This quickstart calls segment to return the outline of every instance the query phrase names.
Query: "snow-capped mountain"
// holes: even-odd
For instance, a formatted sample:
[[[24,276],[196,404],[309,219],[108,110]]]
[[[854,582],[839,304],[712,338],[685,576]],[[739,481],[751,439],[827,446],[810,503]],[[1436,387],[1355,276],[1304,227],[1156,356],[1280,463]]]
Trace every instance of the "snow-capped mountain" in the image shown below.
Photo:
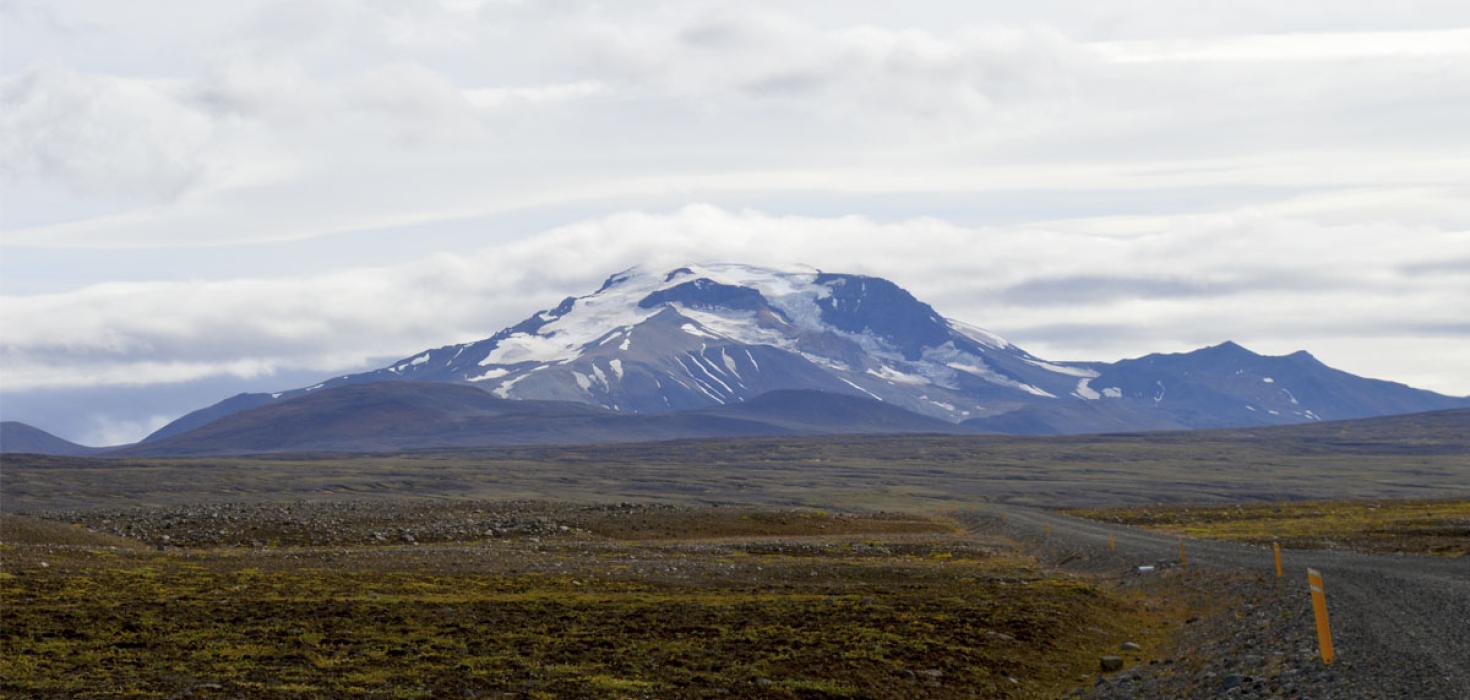
[[[376,371],[338,377],[314,386],[280,393],[240,395],[182,418],[149,438],[153,440],[187,431],[236,412],[291,399],[325,389],[369,382],[445,382],[472,385],[502,399],[551,400],[590,404],[622,414],[660,414],[737,404],[777,390],[815,391],[871,398],[913,412],[984,431],[1052,433],[1264,425],[1430,410],[1468,405],[1465,400],[1337,372],[1302,353],[1277,358],[1260,356],[1232,343],[1180,355],[1153,355],[1111,364],[1048,362],[985,330],[945,317],[892,282],[879,278],[807,269],[772,269],[733,264],[708,264],[665,270],[632,269],[613,275],[594,293],[567,299],[485,339],[423,351]]]
[[[502,398],[577,401],[629,413],[657,413],[737,403],[778,389],[809,389],[865,396],[953,422],[1013,409],[1034,399],[1069,395],[1089,371],[1043,362],[992,333],[945,318],[891,282],[874,277],[724,264],[681,267],[671,271],[630,270],[613,275],[594,294],[568,299],[486,339],[417,353],[378,371],[336,378],[318,386],[384,380],[466,382]]]

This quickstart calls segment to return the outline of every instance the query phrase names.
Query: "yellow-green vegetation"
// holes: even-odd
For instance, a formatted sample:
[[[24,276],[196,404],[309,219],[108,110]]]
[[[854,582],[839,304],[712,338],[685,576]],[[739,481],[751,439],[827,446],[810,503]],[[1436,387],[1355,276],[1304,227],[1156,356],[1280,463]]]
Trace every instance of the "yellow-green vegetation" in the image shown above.
[[[3,532],[30,534],[0,543],[0,693],[12,697],[494,697],[768,697],[783,698],[1054,697],[1091,678],[1099,655],[1130,639],[1155,647],[1172,618],[1184,614],[1045,572],[1004,543],[961,533],[943,519],[835,517],[820,513],[671,511],[663,529],[648,515],[632,531],[598,535],[595,528],[562,536],[416,545],[155,549],[116,546],[110,536],[90,544],[51,544],[14,518]]]
[[[143,549],[144,545],[137,541],[93,531],[78,525],[29,517],[0,514],[0,545],[24,545],[29,544],[57,546],[118,547],[128,549]]]
[[[1072,510],[1073,515],[1109,522],[1132,525],[1194,537],[1258,543],[1277,541],[1287,548],[1342,548],[1370,552],[1415,554],[1460,557],[1470,554],[1470,499],[1439,499],[1427,500],[1316,501],[1209,506],[1157,506]]]

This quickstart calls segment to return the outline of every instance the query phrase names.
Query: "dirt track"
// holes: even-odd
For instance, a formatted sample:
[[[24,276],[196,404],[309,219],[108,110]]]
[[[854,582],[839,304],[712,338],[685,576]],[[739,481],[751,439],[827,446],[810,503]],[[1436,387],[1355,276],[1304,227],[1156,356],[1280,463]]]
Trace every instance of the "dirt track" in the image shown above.
[[[1132,686],[1106,686],[1093,693],[1099,697],[1146,697],[1166,693],[1177,696],[1215,697],[1470,698],[1470,560],[1404,556],[1383,556],[1334,551],[1284,550],[1285,579],[1275,580],[1268,548],[1205,540],[1185,540],[1191,571],[1203,576],[1256,571],[1263,575],[1236,592],[1258,603],[1246,614],[1236,613],[1235,629],[1223,628],[1229,638],[1217,640],[1212,652],[1229,656],[1232,650],[1247,661],[1224,659],[1190,683],[1175,678],[1172,684],[1143,676]],[[1171,565],[1178,560],[1179,537],[1100,523],[1032,509],[994,505],[962,515],[960,519],[976,529],[1000,529],[1066,569],[1124,576],[1139,564]],[[1317,651],[1306,594],[1305,568],[1313,567],[1323,574],[1338,662],[1328,669],[1308,658]],[[1273,659],[1289,661],[1274,667],[1290,669],[1279,675],[1265,669]],[[1117,537],[1117,553],[1107,551],[1108,536]]]

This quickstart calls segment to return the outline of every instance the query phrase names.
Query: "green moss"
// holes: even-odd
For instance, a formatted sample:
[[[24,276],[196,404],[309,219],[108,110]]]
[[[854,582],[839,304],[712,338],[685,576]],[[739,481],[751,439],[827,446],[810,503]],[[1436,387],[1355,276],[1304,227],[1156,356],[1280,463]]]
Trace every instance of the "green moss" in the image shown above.
[[[300,549],[244,554],[237,551],[130,552],[115,560],[91,559],[80,549],[46,554],[54,565],[44,569],[28,549],[0,580],[0,695],[19,696],[168,697],[206,683],[216,697],[434,697],[508,692],[523,698],[692,697],[723,687],[737,697],[967,697],[971,688],[997,688],[996,697],[1047,696],[1091,668],[1097,652],[1131,635],[1134,607],[1079,581],[1046,578],[1026,559],[978,552],[972,540],[900,528],[899,534],[848,539],[753,539],[749,541],[579,544],[485,547]],[[943,682],[914,681],[907,671],[943,669]],[[995,685],[996,674],[1015,675],[1026,683]]]
[[[1424,554],[1453,557],[1470,556],[1470,499],[1398,500],[1384,499],[1368,501],[1309,501],[1211,506],[1158,506],[1077,510],[1074,514],[1100,520],[1139,526],[1193,537],[1267,544],[1275,540],[1289,548],[1346,547],[1367,552]]]

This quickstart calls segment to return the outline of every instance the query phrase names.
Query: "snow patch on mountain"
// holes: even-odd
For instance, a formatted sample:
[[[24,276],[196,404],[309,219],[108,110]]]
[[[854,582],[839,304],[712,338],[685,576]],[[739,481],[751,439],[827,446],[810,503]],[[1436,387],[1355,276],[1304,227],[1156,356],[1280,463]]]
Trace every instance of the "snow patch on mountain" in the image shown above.
[[[877,368],[867,370],[868,374],[890,382],[912,385],[921,385],[932,384],[931,380],[925,377],[917,375],[905,373],[885,365]]]
[[[1013,388],[1037,396],[1049,398],[1056,398],[1054,394],[1033,385],[1017,381],[996,372],[981,362],[980,364],[950,361],[945,366],[976,376],[996,384]]]
[[[1091,378],[1084,378],[1079,380],[1072,395],[1088,400],[1097,400],[1101,398],[1101,394],[1090,387]]]
[[[984,329],[959,321],[951,319],[947,322],[953,330],[978,343],[997,349],[1004,349],[1011,348],[1012,344],[1002,337]]]
[[[690,335],[717,340],[721,339],[720,336],[707,332],[700,328],[696,325],[691,323],[686,323],[681,325],[681,330]]]
[[[509,365],[524,362],[549,362],[564,361],[575,358],[579,354],[582,347],[594,338],[581,338],[576,332],[553,331],[546,334],[516,333],[504,339],[479,362],[480,366]]]
[[[1096,370],[1078,367],[1071,367],[1054,364],[1033,358],[1027,357],[1022,360],[1032,365],[1058,374],[1075,377],[1092,378],[1098,378],[1099,374]]]
[[[467,377],[467,381],[472,382],[479,382],[506,376],[510,372],[509,369],[497,367],[488,370],[476,376]]]
[[[857,384],[848,379],[839,377],[840,381],[876,400],[884,400],[880,396]]]

